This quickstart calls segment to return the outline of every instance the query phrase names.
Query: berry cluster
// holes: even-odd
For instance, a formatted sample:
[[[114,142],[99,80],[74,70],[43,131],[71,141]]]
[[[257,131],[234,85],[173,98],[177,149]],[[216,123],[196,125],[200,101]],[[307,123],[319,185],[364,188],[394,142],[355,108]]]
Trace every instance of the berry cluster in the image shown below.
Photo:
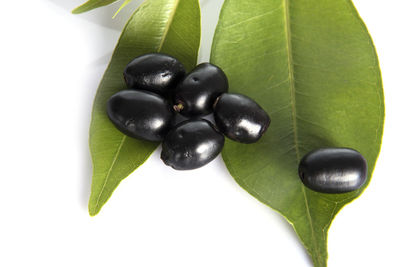
[[[133,59],[127,66],[124,72],[124,76],[128,90],[121,91],[113,95],[108,101],[107,112],[110,119],[120,131],[131,137],[152,141],[162,141],[161,159],[168,165],[177,170],[188,170],[201,167],[213,160],[222,150],[225,140],[224,135],[233,140],[243,143],[253,143],[259,140],[267,129],[271,121],[269,116],[255,101],[241,94],[228,93],[228,80],[221,68],[209,63],[204,63],[199,65],[187,74],[183,66],[176,58],[163,54],[146,54]],[[298,170],[300,178],[307,187],[317,192],[330,193],[343,193],[356,190],[362,186],[366,180],[367,174],[367,162],[359,152],[348,148],[324,148],[312,151],[303,157]],[[202,117],[213,113],[216,125]],[[177,122],[178,115],[185,117],[183,121]]]
[[[201,167],[213,160],[221,152],[225,140],[224,135],[233,140],[243,143],[253,143],[259,140],[270,124],[270,117],[255,101],[243,95],[228,93],[228,80],[224,72],[218,67],[209,63],[203,63],[194,68],[190,73],[186,74],[184,67],[178,60],[168,55],[152,53],[140,56],[132,60],[124,70],[124,77],[128,90],[123,90],[115,94],[108,100],[107,111],[109,117],[112,122],[120,131],[128,136],[150,141],[162,141],[161,159],[168,165],[177,170],[188,170]],[[215,125],[202,117],[214,113]],[[182,122],[177,123],[178,116],[186,117]]]

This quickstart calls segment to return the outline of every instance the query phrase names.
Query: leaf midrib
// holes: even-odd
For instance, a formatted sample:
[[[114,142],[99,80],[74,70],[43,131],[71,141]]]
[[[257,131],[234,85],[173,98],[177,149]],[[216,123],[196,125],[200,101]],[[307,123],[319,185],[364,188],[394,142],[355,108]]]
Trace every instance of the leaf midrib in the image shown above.
[[[286,42],[288,58],[288,68],[290,91],[292,116],[293,128],[294,144],[297,163],[298,165],[300,161],[300,157],[298,141],[297,119],[296,102],[296,94],[294,74],[294,63],[292,55],[291,28],[289,4],[289,0],[283,0],[284,14],[285,20],[284,18],[286,37]],[[301,184],[302,194],[303,192],[304,199],[307,215],[309,221],[311,232],[311,236],[317,256],[318,263],[321,264],[321,257],[315,237],[314,229],[309,207],[307,195],[305,191],[304,185]]]
[[[106,177],[102,186],[102,188],[97,198],[95,206],[95,211],[99,210],[98,209],[100,200],[104,192],[105,187],[108,182],[110,176],[119,155],[122,147],[125,143],[127,135],[123,135],[118,148],[115,154],[109,170],[107,173]],[[160,44],[157,50],[158,54],[161,50],[164,44],[166,37],[167,36],[171,26],[172,22],[177,10],[178,5],[180,1],[181,0],[175,0],[169,17],[160,40]]]
[[[105,187],[108,182],[108,180],[116,162],[119,155],[122,147],[125,142],[127,136],[125,135],[123,135],[119,145],[112,162],[108,172],[107,173],[106,178],[104,182],[101,190],[96,202],[95,209],[96,210],[98,209],[99,203],[100,200],[103,194]]]
[[[167,23],[160,41],[160,44],[157,50],[157,52],[160,52],[165,41],[167,35],[170,29],[173,19],[175,16],[179,2],[181,1],[179,0],[175,0],[174,3],[171,13],[168,19]]]

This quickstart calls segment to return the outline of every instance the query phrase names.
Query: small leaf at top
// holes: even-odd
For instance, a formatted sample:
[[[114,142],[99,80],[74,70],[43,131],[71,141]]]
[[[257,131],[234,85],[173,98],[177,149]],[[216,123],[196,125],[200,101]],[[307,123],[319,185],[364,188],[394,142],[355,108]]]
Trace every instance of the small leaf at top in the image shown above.
[[[91,10],[94,9],[111,4],[120,0],[88,0],[88,1],[74,9],[72,11],[73,14],[78,14],[86,12]]]
[[[123,3],[113,16],[114,19],[122,9],[132,1],[130,0],[125,0]]]
[[[292,225],[312,258],[315,266],[322,267],[327,265],[327,233],[332,220],[342,207],[360,195],[369,182],[380,149],[384,117],[384,106],[382,82],[377,56],[371,39],[351,0],[226,0],[222,9],[214,39],[211,58],[212,63],[220,66],[228,75],[231,91],[245,94],[255,99],[271,115],[271,127],[257,144],[248,145],[227,141],[223,151],[223,158],[231,174],[242,187],[259,200],[281,213]],[[297,174],[299,161],[307,152],[320,147],[350,147],[361,152],[367,160],[369,168],[367,182],[360,190],[344,194],[326,194],[314,192],[303,186]]]
[[[93,173],[91,193],[89,204],[89,213],[93,216],[97,214],[108,199],[118,184],[144,162],[156,148],[158,143],[148,142],[128,137],[119,132],[109,120],[106,113],[106,103],[110,96],[126,87],[122,74],[125,67],[133,58],[146,53],[159,52],[171,55],[181,61],[188,70],[192,69],[196,64],[200,39],[200,12],[198,0],[147,0],[134,13],[124,28],[109,65],[98,88],[93,107],[89,141],[93,165]]]

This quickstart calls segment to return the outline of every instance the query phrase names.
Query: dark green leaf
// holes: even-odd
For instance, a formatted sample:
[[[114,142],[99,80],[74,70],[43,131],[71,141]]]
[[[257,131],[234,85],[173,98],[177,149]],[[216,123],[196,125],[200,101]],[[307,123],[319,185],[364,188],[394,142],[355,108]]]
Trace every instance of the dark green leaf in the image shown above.
[[[227,141],[222,155],[231,174],[242,187],[259,200],[277,210],[291,223],[313,260],[315,266],[327,266],[327,231],[334,217],[343,206],[359,196],[368,184],[380,149],[384,117],[383,89],[378,61],[371,38],[350,0],[226,0],[222,9],[214,40],[211,59],[213,63],[223,68],[229,77],[231,91],[247,94],[253,98],[268,111],[272,119],[271,125],[265,136],[257,144],[247,145]],[[302,185],[297,173],[299,160],[309,151],[316,148],[331,147],[351,147],[361,152],[368,161],[369,169],[368,181],[363,188],[351,193],[331,195],[313,192]]]
[[[106,114],[106,102],[111,95],[125,88],[122,72],[127,64],[134,58],[145,53],[158,52],[169,54],[179,59],[188,70],[196,65],[200,38],[200,10],[197,0],[148,0],[138,8],[125,27],[98,90],[95,100],[92,113],[92,120],[90,128],[90,147],[93,164],[92,192],[89,202],[89,212],[92,216],[97,214],[120,182],[145,161],[159,144],[142,141],[127,137],[118,131],[109,120]]]

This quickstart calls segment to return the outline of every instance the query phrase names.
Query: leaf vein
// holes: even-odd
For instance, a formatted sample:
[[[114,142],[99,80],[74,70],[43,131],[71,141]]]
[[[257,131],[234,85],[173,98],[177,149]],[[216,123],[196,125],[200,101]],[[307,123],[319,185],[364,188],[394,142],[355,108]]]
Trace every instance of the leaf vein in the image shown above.
[[[112,171],[117,160],[122,147],[125,142],[126,138],[126,135],[123,135],[117,150],[115,154],[112,162],[110,167],[108,171],[105,179],[99,194],[97,198],[95,206],[95,210],[97,210],[99,205],[99,201],[103,194],[105,187],[108,182],[108,180]]]
[[[170,16],[169,15],[168,20],[163,32],[162,36],[161,37],[160,44],[157,50],[157,52],[160,52],[163,46],[167,36],[170,28],[173,21],[173,19],[177,10],[178,5],[180,1],[181,0],[175,0],[172,8]]]
[[[224,27],[224,31],[225,30],[235,27],[244,23],[249,23],[247,22],[252,21],[261,18],[274,12],[281,9],[281,6],[274,9],[264,13],[248,18],[244,20],[230,25],[226,27]]]
[[[290,84],[290,92],[292,108],[292,115],[293,131],[295,151],[297,162],[298,164],[300,161],[300,157],[298,141],[297,119],[296,110],[296,95],[294,73],[294,62],[292,56],[291,26],[289,4],[289,0],[283,0],[284,12],[284,18],[286,37],[286,41],[288,57],[288,69]],[[322,263],[320,256],[321,257],[315,237],[313,223],[310,212],[307,195],[305,189],[303,185],[301,185],[303,196],[304,194],[304,199],[307,216],[310,225],[311,233],[311,237],[313,241],[314,247],[316,251],[318,263]]]

